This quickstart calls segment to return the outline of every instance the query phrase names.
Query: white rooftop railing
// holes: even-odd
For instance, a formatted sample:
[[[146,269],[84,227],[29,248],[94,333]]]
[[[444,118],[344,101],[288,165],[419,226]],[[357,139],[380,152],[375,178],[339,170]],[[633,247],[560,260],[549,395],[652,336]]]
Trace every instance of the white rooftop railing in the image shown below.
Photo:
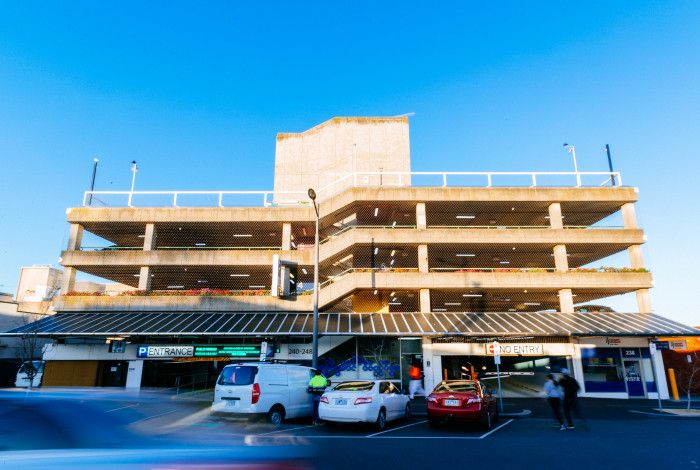
[[[320,200],[329,198],[351,187],[487,187],[596,187],[614,183],[613,186],[623,186],[620,172],[357,172],[348,174],[331,183],[316,190]],[[93,206],[132,207],[136,205],[143,207],[252,207],[263,205],[264,207],[305,206],[310,203],[306,191],[223,191],[84,191],[83,206]],[[196,197],[200,203],[192,205],[182,200]],[[236,198],[237,203],[229,204],[227,200]]]

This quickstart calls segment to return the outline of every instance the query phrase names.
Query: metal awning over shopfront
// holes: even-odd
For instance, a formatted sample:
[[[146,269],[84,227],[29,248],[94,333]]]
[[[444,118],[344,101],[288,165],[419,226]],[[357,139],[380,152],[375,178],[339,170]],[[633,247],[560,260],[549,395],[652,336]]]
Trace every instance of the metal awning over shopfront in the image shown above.
[[[551,312],[493,313],[319,313],[319,330],[321,335],[420,335],[439,336],[446,335],[469,336],[516,336],[525,335],[548,336],[653,336],[700,335],[700,331],[654,314],[603,312],[587,312],[565,313]],[[59,313],[0,335],[12,336],[34,334],[44,337],[89,336],[181,336],[185,335],[214,336],[307,336],[312,334],[313,313],[237,313],[229,312],[163,313],[112,313],[82,312],[78,313]]]

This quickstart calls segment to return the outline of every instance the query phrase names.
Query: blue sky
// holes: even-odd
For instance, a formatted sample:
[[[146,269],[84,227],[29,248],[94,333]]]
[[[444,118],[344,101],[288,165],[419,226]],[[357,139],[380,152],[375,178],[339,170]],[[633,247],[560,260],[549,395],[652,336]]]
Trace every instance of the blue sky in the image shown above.
[[[0,190],[0,291],[15,291],[20,265],[55,264],[67,238],[66,207],[77,205],[89,183],[92,157],[101,158],[96,189],[128,189],[130,160],[139,160],[139,189],[271,189],[276,132],[301,131],[334,116],[416,114],[410,119],[413,170],[474,171],[570,171],[572,162],[561,146],[564,141],[576,144],[581,171],[605,171],[604,144],[609,143],[625,183],[640,188],[639,219],[648,236],[644,257],[654,276],[653,302],[656,312],[687,323],[700,324],[694,295],[700,290],[695,236],[700,228],[695,212],[698,192],[695,181],[700,173],[697,136],[700,128],[700,2],[457,2],[428,9],[425,2],[283,2],[238,4],[233,2],[28,2],[0,3],[0,156],[3,174]],[[622,310],[635,304],[624,298],[613,302]]]

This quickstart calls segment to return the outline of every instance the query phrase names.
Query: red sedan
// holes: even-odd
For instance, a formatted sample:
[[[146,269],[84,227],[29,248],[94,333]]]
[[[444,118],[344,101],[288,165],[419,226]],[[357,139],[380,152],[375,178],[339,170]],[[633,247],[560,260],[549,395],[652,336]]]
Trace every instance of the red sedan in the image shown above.
[[[427,398],[428,421],[431,426],[435,426],[445,421],[466,422],[473,422],[481,424],[486,429],[490,429],[498,419],[498,411],[497,400],[481,382],[474,380],[449,380],[440,383]]]

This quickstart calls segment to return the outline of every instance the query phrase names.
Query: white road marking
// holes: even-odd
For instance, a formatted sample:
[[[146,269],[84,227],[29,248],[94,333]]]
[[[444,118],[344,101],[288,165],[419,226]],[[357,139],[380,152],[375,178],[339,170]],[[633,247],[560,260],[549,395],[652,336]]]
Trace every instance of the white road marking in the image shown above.
[[[512,418],[504,423],[495,428],[479,437],[479,439],[483,439],[493,433],[504,427],[514,421]]]
[[[254,435],[256,436],[263,436],[277,433],[291,431],[313,427],[313,425],[305,425],[307,426],[294,427],[296,428],[281,429],[269,432],[257,434]]]
[[[105,411],[105,413],[108,413],[124,409],[135,407],[139,405],[138,403],[134,404],[133,404],[120,407],[112,409]]]
[[[171,410],[166,412],[165,412],[151,416],[145,417],[141,419],[132,422],[131,424],[133,424],[141,422],[155,418],[170,414],[175,412],[179,410]]]
[[[370,435],[364,436],[369,438],[373,437],[386,433],[396,431],[402,429],[419,424],[421,424],[427,422],[427,420],[423,420],[418,422],[409,424],[399,427],[379,432]]]

